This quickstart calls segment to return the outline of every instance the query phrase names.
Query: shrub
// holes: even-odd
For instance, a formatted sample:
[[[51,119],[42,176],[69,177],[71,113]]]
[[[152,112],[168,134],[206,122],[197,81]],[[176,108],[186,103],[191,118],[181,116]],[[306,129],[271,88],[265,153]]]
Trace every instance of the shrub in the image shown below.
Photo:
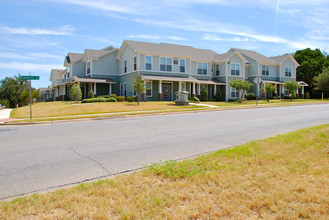
[[[217,101],[215,98],[213,98],[211,99],[207,100],[213,102]]]
[[[114,98],[112,97],[108,98],[99,97],[95,98],[90,98],[82,100],[81,104],[82,103],[87,103],[102,102],[116,102],[118,101]]]
[[[111,98],[106,98],[106,102],[117,102],[117,100],[113,97],[109,97]]]
[[[125,97],[123,96],[118,96],[117,99],[118,102],[125,102]]]
[[[112,98],[111,95],[103,95],[105,96],[101,96],[99,97],[108,98]]]
[[[6,106],[8,109],[10,107],[10,103],[9,100],[5,99],[0,99],[0,103],[2,106]]]
[[[111,94],[110,97],[112,97],[116,99],[119,97],[115,94]]]
[[[196,97],[189,97],[188,100],[193,103],[198,103],[201,101]]]
[[[217,90],[215,97],[216,102],[217,101],[221,101],[222,99],[222,94],[221,90]]]
[[[281,96],[277,96],[276,99],[281,99]]]
[[[93,90],[91,90],[88,92],[88,96],[86,97],[90,98],[94,98],[94,94]]]
[[[129,96],[127,98],[128,103],[129,102],[133,102],[133,97]]]
[[[310,93],[308,91],[306,94],[306,99],[310,99]]]
[[[255,100],[256,96],[255,93],[249,92],[249,94],[248,92],[246,96],[247,100]]]
[[[208,101],[208,92],[206,88],[203,88],[201,92],[201,101]]]

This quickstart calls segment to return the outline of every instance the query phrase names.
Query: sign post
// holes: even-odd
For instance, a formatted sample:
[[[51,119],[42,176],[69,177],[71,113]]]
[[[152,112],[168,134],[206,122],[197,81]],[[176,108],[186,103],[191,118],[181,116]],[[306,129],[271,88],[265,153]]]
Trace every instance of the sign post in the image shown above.
[[[256,85],[256,107],[258,103],[258,98],[259,88],[258,87],[260,86],[261,80],[260,76],[257,76],[254,80],[254,81]]]
[[[39,76],[33,76],[29,75],[31,76],[20,76],[20,79],[23,80],[29,80],[30,92],[30,121],[32,118],[32,97],[31,84],[31,80],[39,80]]]

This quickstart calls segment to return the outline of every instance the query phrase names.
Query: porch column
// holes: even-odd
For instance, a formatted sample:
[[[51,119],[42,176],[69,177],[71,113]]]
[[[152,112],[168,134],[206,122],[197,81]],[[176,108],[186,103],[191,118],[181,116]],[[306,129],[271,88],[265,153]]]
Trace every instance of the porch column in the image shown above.
[[[284,87],[282,83],[281,86],[281,98],[284,98]]]
[[[183,82],[179,81],[179,87],[178,91],[181,91],[181,83]]]
[[[214,92],[213,97],[216,96],[217,92],[217,85],[215,83],[214,88]]]
[[[275,96],[277,96],[277,88],[278,84],[275,84]]]
[[[299,98],[299,89],[297,87],[296,94],[296,98]]]
[[[161,101],[162,101],[162,80],[159,80],[159,86],[158,91],[159,89],[158,100]]]
[[[94,94],[96,94],[96,83],[94,83]]]
[[[264,83],[264,92],[263,90],[265,97],[266,100],[267,98],[266,87],[266,83]]]
[[[144,90],[143,93],[143,101],[146,102],[146,90]],[[144,86],[146,89],[146,82],[144,79]]]
[[[304,95],[304,86],[302,86],[302,98],[304,99],[305,98]]]
[[[112,93],[112,85],[113,84],[109,83],[109,95],[113,94]]]
[[[196,95],[196,91],[195,86],[196,88],[196,84],[197,83],[193,82],[193,89],[192,96],[195,97]]]

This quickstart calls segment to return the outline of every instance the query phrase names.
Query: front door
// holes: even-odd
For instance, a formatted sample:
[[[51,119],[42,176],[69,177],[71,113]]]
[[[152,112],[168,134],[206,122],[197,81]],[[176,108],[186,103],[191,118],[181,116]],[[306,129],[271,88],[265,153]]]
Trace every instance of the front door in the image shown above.
[[[84,84],[81,85],[80,83],[80,87],[82,94],[82,99],[88,98],[86,96],[85,84],[84,86]]]
[[[172,84],[170,83],[162,83],[162,85],[163,101],[172,101]]]

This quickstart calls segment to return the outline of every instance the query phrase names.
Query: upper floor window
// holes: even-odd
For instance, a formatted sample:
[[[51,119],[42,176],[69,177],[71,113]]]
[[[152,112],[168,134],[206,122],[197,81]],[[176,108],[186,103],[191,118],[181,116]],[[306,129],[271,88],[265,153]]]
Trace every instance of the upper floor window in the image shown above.
[[[231,66],[231,75],[239,76],[240,74],[240,64],[238,64],[232,63]]]
[[[146,56],[145,59],[146,63],[145,61],[146,65],[145,63],[145,69],[147,70],[151,70],[152,68],[152,56]]]
[[[198,62],[198,66],[197,73],[201,75],[207,75],[207,67],[208,67],[207,63],[204,63]]]
[[[124,73],[127,73],[127,60],[124,60]]]
[[[135,55],[134,58],[134,70],[137,70],[137,59]]]
[[[160,59],[160,71],[166,71],[171,72],[172,70],[172,58],[168,58],[162,57]]]
[[[185,59],[180,59],[180,71],[181,73],[185,73]]]
[[[220,74],[220,66],[221,65],[217,64],[215,66],[215,76],[219,76]]]
[[[90,74],[91,70],[90,69],[90,62],[87,62],[86,65],[86,74]]]
[[[269,75],[269,65],[262,65],[262,75],[267,76]]]
[[[71,70],[71,66],[68,66],[67,71],[66,77],[69,77]]]
[[[285,67],[285,76],[287,77],[291,77],[292,73],[292,68],[290,67]]]
[[[173,62],[174,65],[178,65],[178,59],[174,59]]]

